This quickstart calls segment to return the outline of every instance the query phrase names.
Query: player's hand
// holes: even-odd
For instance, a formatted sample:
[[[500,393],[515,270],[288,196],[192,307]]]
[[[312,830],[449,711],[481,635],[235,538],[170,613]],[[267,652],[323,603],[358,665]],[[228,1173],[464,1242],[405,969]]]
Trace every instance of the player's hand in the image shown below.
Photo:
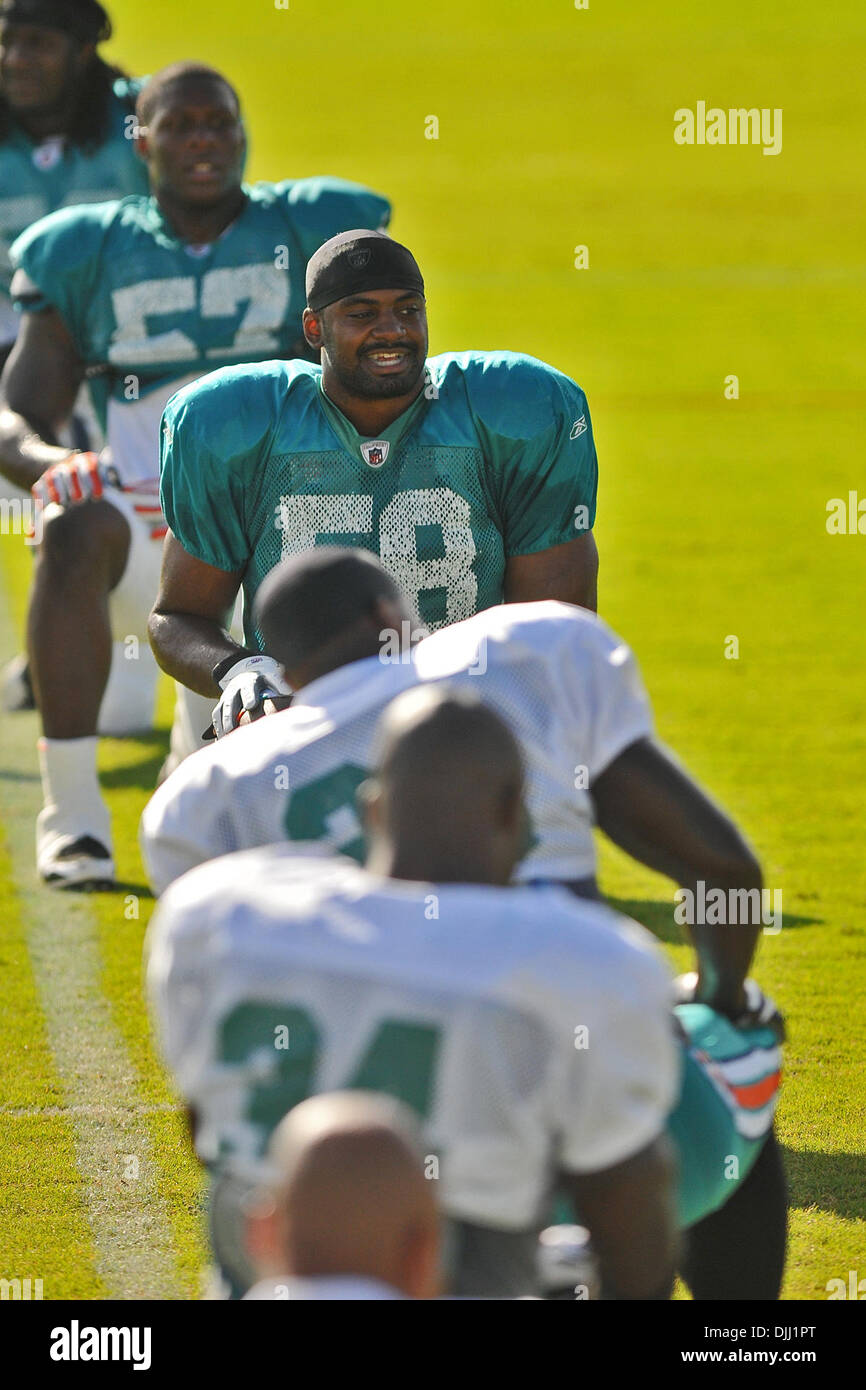
[[[265,714],[265,701],[292,694],[281,675],[278,663],[268,656],[263,654],[246,656],[237,661],[218,681],[223,693],[212,714],[213,736],[220,738],[233,731],[243,722],[252,722]]]
[[[116,485],[116,475],[113,469],[101,463],[94,452],[70,454],[68,458],[50,466],[40,477],[31,489],[34,499],[46,507],[50,502],[65,507],[102,497],[106,485]]]
[[[734,1009],[719,1009],[736,1027],[744,1029],[770,1028],[780,1043],[785,1040],[785,1025],[783,1016],[774,1001],[763,992],[755,980],[748,978],[744,981],[742,999]],[[676,1004],[695,1002],[713,1002],[696,999],[699,982],[697,972],[689,972],[676,978],[674,982],[674,1000]]]
[[[294,697],[292,693],[285,695],[277,695],[265,698],[262,703],[262,716],[267,716],[281,711],[290,707]],[[241,714],[238,722],[239,726],[244,726],[254,721],[251,716],[245,709]]]

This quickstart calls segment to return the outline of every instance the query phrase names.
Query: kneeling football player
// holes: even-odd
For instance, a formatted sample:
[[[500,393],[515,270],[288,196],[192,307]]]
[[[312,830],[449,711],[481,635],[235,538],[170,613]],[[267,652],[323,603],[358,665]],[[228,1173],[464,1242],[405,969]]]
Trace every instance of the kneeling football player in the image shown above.
[[[173,885],[161,902],[150,931],[148,980],[164,1050],[191,1111],[198,1154],[212,1171],[212,1231],[219,1264],[238,1293],[253,1279],[239,1231],[243,1200],[274,1126],[305,1096],[337,1086],[390,1093],[417,1110],[435,1167],[446,1228],[447,1284],[455,1294],[502,1297],[534,1292],[537,1240],[552,1189],[564,1190],[590,1233],[604,1297],[666,1299],[678,1264],[699,1297],[774,1298],[778,1293],[784,1247],[785,1200],[770,1138],[780,1060],[772,1010],[739,1023],[697,1003],[671,1014],[671,978],[654,942],[638,925],[554,886],[508,887],[526,833],[520,752],[508,727],[470,691],[421,687],[402,694],[386,712],[376,774],[363,793],[369,836],[368,864],[306,858],[290,845],[233,854],[191,871]]]
[[[322,239],[361,220],[386,221],[390,205],[376,194],[338,179],[316,178],[248,186],[242,182],[246,140],[237,94],[223,75],[200,64],[181,63],[155,74],[138,96],[136,146],[149,171],[151,194],[57,211],[29,228],[13,247],[13,295],[24,313],[21,331],[3,374],[0,425],[0,471],[19,486],[32,487],[45,509],[29,617],[30,672],[44,730],[39,751],[45,801],[37,825],[37,867],[44,881],[59,888],[88,887],[114,879],[110,821],[96,773],[96,732],[115,733],[151,727],[158,672],[147,642],[147,619],[157,590],[165,523],[158,497],[159,420],[167,398],[179,387],[219,364],[309,354],[301,323],[304,266]],[[86,376],[107,435],[111,463],[59,447],[55,436]],[[173,737],[175,758],[197,746],[211,709],[186,693],[180,699]]]

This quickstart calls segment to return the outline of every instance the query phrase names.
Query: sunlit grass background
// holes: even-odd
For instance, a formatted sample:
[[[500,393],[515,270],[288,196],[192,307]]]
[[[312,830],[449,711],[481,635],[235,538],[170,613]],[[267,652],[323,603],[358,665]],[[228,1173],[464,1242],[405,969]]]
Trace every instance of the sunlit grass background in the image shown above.
[[[808,3],[651,6],[595,1],[583,12],[564,0],[442,0],[431,6],[291,0],[291,5],[114,0],[114,57],[137,74],[184,56],[219,65],[241,90],[251,138],[250,176],[271,179],[327,172],[366,182],[393,199],[393,233],[415,250],[427,280],[433,350],[504,347],[532,352],[574,376],[588,393],[599,451],[600,611],[638,651],[663,736],[740,819],[762,855],[768,886],[784,891],[784,929],[764,939],[757,973],[789,1015],[790,1039],[779,1132],[787,1152],[794,1210],[786,1298],[824,1298],[828,1280],[866,1269],[864,1163],[866,870],[863,842],[865,537],[827,535],[826,502],[865,485],[863,469],[864,209],[862,162],[866,12],[848,0],[828,14]],[[126,921],[115,897],[98,897],[107,990],[148,1097],[167,1095],[153,1057],[140,989],[141,920]],[[697,104],[783,108],[783,153],[767,158],[758,147],[680,147],[673,143],[673,111]],[[123,877],[141,883],[135,827],[163,745],[107,743],[104,754]],[[152,1122],[190,1290],[203,1253],[195,1206],[196,1181],[173,1117]],[[613,896],[671,940],[671,886],[605,850],[604,885]],[[30,1247],[65,1266],[64,1290],[93,1295],[93,1270],[64,1254],[51,1208],[27,1211]],[[20,949],[11,976],[21,1027],[34,1028],[33,1066],[17,1090],[33,1096],[39,1080],[38,1016]],[[4,567],[20,615],[29,558],[4,540]],[[575,247],[588,247],[589,268],[574,269]],[[725,378],[738,377],[739,399],[725,399]],[[726,639],[738,638],[739,658],[725,660]],[[430,115],[438,119],[437,140],[424,138]]]

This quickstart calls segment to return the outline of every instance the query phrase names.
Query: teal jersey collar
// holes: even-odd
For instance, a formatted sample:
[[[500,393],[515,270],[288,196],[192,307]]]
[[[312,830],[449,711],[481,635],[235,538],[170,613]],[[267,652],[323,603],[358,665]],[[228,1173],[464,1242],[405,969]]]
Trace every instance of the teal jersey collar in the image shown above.
[[[320,401],[325,415],[334,432],[342,445],[353,458],[375,469],[385,466],[390,458],[394,457],[405,440],[421,419],[428,402],[423,388],[407,409],[400,415],[375,439],[359,433],[352,424],[327,395],[319,376]]]
[[[237,215],[212,242],[205,246],[197,247],[180,239],[165,217],[155,196],[151,193],[146,199],[147,205],[146,218],[151,230],[158,240],[174,248],[191,249],[192,254],[205,255],[216,245],[229,235],[242,219],[249,208],[250,199],[247,188],[243,184],[244,202]]]

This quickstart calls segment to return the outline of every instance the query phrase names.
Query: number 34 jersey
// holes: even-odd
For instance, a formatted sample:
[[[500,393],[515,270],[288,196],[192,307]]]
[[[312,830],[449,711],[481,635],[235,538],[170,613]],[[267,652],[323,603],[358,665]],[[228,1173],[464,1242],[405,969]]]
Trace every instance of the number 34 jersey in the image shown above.
[[[180,391],[167,405],[162,432],[161,496],[168,524],[188,553],[221,570],[243,573],[247,642],[261,647],[249,613],[261,579],[283,558],[318,544],[341,544],[373,550],[416,606],[430,629],[455,622],[502,601],[506,560],[566,543],[592,527],[596,514],[597,462],[586,398],[574,381],[537,359],[509,352],[468,351],[429,358],[425,386],[413,404],[375,441],[360,435],[323,392],[321,368],[302,361],[223,369]]]
[[[295,354],[303,340],[304,277],[307,260],[323,241],[354,226],[380,227],[388,221],[390,205],[376,193],[338,179],[321,177],[245,186],[246,202],[238,216],[215,242],[197,247],[178,240],[153,198],[141,196],[55,212],[31,226],[14,244],[12,295],[21,310],[39,312],[51,306],[60,314],[87,370],[96,409],[125,481],[144,477],[156,481],[159,469],[159,420],[167,398],[182,383],[230,363],[256,361]]]
[[[311,1094],[347,1088],[388,1092],[413,1107],[422,1117],[444,1212],[451,1218],[518,1232],[537,1222],[554,1177],[603,1170],[638,1152],[663,1130],[680,1075],[670,1016],[668,971],[647,932],[600,905],[580,903],[562,889],[419,884],[378,879],[344,860],[303,860],[285,846],[236,854],[196,869],[173,886],[160,905],[149,934],[149,989],[165,1057],[197,1119],[196,1144],[202,1161],[251,1177],[272,1129],[293,1106]]]

